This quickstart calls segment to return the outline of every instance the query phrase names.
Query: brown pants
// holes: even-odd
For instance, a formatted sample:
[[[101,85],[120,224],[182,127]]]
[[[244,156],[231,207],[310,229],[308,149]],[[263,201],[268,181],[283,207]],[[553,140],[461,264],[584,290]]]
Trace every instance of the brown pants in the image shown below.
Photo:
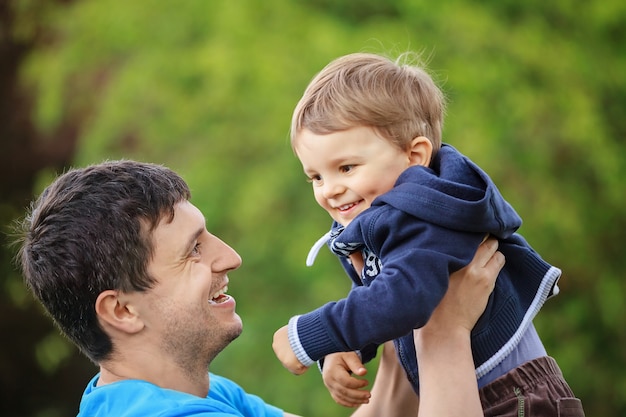
[[[480,390],[481,403],[486,417],[494,416],[511,417],[584,417],[584,412],[581,401],[576,397],[563,377],[562,373],[554,359],[550,357],[542,357],[525,363],[487,385]]]
[[[485,417],[584,417],[584,411],[580,400],[574,396],[555,360],[549,357],[543,357],[530,361],[502,376],[481,389],[479,393]],[[406,377],[404,371],[398,362],[392,341],[383,344],[383,349],[371,394],[370,404],[360,406],[351,417],[398,417],[417,416],[419,401]]]

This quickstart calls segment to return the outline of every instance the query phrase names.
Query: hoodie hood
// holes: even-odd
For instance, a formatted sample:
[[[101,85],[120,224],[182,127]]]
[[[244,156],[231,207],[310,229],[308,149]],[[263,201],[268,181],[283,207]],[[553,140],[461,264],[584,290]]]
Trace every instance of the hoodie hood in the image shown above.
[[[444,144],[435,157],[430,167],[416,166],[408,168],[401,174],[392,190],[373,201],[372,206],[387,204],[430,223],[456,230],[470,232],[487,232],[499,238],[507,238],[521,226],[522,221],[511,205],[506,202],[489,176],[478,166],[451,146]]]

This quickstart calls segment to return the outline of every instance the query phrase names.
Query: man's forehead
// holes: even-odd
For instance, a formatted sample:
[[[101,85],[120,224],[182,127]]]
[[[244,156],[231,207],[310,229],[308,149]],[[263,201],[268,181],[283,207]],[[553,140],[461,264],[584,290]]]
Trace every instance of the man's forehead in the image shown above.
[[[190,202],[185,200],[176,204],[174,208],[173,216],[164,215],[152,232],[152,239],[156,249],[158,249],[159,245],[166,246],[172,249],[179,247],[183,250],[186,245],[192,240],[196,239],[199,234],[205,230],[205,219],[201,211]]]

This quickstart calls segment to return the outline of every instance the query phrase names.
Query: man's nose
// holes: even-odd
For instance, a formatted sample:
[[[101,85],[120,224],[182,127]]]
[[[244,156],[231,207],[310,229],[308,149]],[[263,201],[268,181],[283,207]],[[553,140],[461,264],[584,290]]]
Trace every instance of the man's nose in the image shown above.
[[[217,249],[219,255],[215,266],[214,264],[215,269],[227,271],[236,269],[240,267],[242,263],[242,260],[240,256],[234,249],[224,242],[218,238]]]

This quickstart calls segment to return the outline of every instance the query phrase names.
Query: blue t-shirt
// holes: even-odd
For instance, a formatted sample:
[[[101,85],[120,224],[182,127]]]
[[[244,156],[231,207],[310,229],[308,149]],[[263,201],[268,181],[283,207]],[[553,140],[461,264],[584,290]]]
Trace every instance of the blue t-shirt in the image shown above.
[[[97,387],[98,374],[89,383],[82,397],[78,417],[144,417],[148,416],[171,417],[196,416],[229,417],[235,416],[244,417],[283,417],[283,411],[271,405],[267,404],[259,397],[245,392],[240,386],[228,379],[210,373],[210,389],[207,398],[202,398],[186,393],[159,387],[151,383],[140,380],[125,380]]]

